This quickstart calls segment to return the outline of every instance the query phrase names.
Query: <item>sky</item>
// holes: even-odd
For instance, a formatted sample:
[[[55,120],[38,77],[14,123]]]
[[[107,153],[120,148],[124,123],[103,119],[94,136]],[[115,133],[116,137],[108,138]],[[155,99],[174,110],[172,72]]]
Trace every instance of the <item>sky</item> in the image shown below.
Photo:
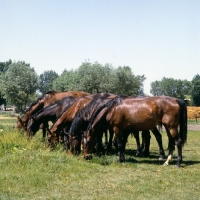
[[[52,70],[60,74],[65,70],[77,69],[83,62],[88,61],[92,63],[97,62],[103,65],[107,63],[116,68],[120,66],[130,66],[134,75],[143,75],[147,78],[144,82],[144,92],[150,95],[150,82],[159,81],[164,77],[191,81],[195,75],[200,74],[200,0],[33,0],[0,0],[0,62],[4,62],[10,59],[13,61],[24,61],[34,68],[38,76],[46,71]]]

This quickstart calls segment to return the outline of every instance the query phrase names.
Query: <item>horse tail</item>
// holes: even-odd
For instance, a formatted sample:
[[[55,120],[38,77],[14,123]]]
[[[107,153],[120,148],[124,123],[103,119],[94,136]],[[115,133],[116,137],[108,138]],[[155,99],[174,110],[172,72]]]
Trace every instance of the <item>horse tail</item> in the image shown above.
[[[180,108],[180,125],[179,123],[180,127],[180,137],[182,141],[183,146],[185,142],[186,144],[187,138],[187,107],[186,103],[182,100],[181,99],[177,99],[177,103],[179,104]]]

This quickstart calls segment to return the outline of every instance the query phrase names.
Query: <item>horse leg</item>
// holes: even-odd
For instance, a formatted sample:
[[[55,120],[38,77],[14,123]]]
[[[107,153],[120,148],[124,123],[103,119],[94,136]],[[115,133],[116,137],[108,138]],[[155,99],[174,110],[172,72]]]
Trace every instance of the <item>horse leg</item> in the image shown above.
[[[148,130],[146,131],[142,131],[142,141],[144,148],[144,157],[149,157],[149,153],[150,141],[151,136],[150,135],[150,131]]]
[[[106,128],[104,133],[105,137],[105,147],[109,146],[108,145],[108,135],[107,130]]]
[[[49,128],[48,122],[44,122],[42,125],[42,130],[43,136],[42,140],[45,141],[46,136],[46,132],[47,128]]]
[[[117,143],[118,152],[119,160],[120,163],[125,161],[124,148],[123,142],[122,133],[117,127],[114,127],[113,131],[114,130]]]
[[[124,132],[123,137],[123,150],[125,153],[125,149],[128,139],[128,137],[130,133],[128,132]]]
[[[177,148],[178,153],[176,166],[179,167],[180,167],[180,166],[182,162],[182,141],[179,137],[179,139],[175,141]]]
[[[107,153],[111,151],[112,144],[113,140],[114,133],[112,129],[110,129],[109,132],[109,139],[107,147]]]
[[[165,153],[163,148],[162,137],[162,136],[158,130],[156,126],[155,128],[151,130],[155,137],[157,141],[159,147],[159,151],[160,155],[159,156],[159,160],[163,160],[165,157]]]
[[[99,157],[103,154],[105,154],[105,150],[102,144],[103,131],[102,133],[102,131],[98,133],[96,137],[96,144],[97,152],[96,153],[98,157],[99,155]]]
[[[169,147],[169,151],[167,159],[164,164],[164,166],[170,165],[169,164],[169,162],[171,162],[173,158],[173,153],[175,146],[174,139],[171,137],[169,137],[169,145],[168,149]]]
[[[137,148],[136,153],[136,157],[140,157],[141,155],[141,149],[139,135],[139,131],[135,131],[133,134],[136,141]]]

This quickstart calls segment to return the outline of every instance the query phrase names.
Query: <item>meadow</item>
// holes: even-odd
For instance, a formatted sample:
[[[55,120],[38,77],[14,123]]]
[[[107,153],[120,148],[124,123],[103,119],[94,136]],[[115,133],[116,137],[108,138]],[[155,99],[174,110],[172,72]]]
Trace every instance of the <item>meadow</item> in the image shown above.
[[[45,147],[45,141],[42,141],[42,135],[39,131],[31,140],[27,141],[24,132],[15,130],[16,117],[12,117],[4,114],[0,114],[0,199],[28,200],[43,199],[41,200],[77,199],[85,200],[103,199],[116,200],[139,199],[146,200],[144,199],[162,200],[174,199],[191,200],[200,199],[200,146],[200,131],[188,131],[188,140],[183,149],[183,162],[180,168],[175,167],[177,151],[175,149],[173,160],[168,167],[163,166],[164,161],[158,161],[158,146],[154,137],[151,133],[150,158],[140,157],[142,158],[135,157],[136,144],[133,137],[129,136],[126,152],[126,162],[121,164],[117,162],[118,158],[115,154],[114,148],[112,154],[99,157],[94,156],[92,160],[86,161],[83,157],[83,155],[75,156],[68,154],[64,151],[62,146],[58,145],[55,150],[50,150]],[[168,140],[165,131],[162,131],[163,140],[165,152],[167,156],[167,149]],[[187,123],[195,125],[194,120],[189,120]]]

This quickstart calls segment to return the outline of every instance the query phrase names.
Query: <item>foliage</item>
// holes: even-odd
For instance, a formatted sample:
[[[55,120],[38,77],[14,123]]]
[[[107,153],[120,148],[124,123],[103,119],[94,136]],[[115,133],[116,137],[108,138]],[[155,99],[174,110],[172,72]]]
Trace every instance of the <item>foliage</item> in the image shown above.
[[[118,67],[116,71],[117,80],[115,84],[117,88],[117,92],[118,94],[135,95],[143,95],[143,81],[146,79],[144,75],[142,76],[135,76],[132,72],[130,67],[126,66],[122,67]]]
[[[151,83],[151,90],[150,92],[155,96],[163,95],[168,96],[184,99],[186,95],[189,95],[191,91],[191,82],[190,82],[186,80],[177,80],[172,78],[168,78],[162,77],[164,78],[160,81],[156,81]]]
[[[53,82],[53,90],[60,91],[68,91],[77,90],[81,90],[81,88],[78,88],[77,83],[78,85],[78,80],[76,71],[70,70],[71,71],[64,70],[62,74],[56,79]]]
[[[54,71],[50,70],[48,71],[44,71],[44,73],[39,76],[38,83],[38,90],[43,94],[51,90],[53,90],[53,81],[57,78],[59,77],[57,73]]]
[[[130,67],[126,66],[115,69],[109,64],[102,65],[96,62],[92,64],[92,63],[88,62],[84,62],[76,71],[70,70],[72,71],[64,71],[59,78],[56,79],[53,83],[53,88],[60,91],[71,90],[80,90],[85,91],[90,93],[107,92],[119,94],[134,95],[143,94],[143,82],[145,79],[144,75],[140,76],[135,76],[132,72]]]
[[[193,102],[195,106],[200,106],[200,75],[198,74],[194,76],[192,80],[192,90],[191,94]]]
[[[23,112],[28,103],[29,103],[31,95],[35,94],[37,87],[37,75],[34,69],[30,67],[30,65],[20,61],[11,64],[3,77],[3,90],[7,100],[12,104],[16,106],[18,111]]]
[[[5,73],[8,69],[11,64],[12,64],[12,60],[11,60],[4,62],[0,62],[0,98],[3,98],[4,97],[3,90],[3,77]]]
[[[12,60],[10,58],[8,61],[4,62],[0,62],[0,73],[5,73],[8,69],[11,64],[12,64]]]

